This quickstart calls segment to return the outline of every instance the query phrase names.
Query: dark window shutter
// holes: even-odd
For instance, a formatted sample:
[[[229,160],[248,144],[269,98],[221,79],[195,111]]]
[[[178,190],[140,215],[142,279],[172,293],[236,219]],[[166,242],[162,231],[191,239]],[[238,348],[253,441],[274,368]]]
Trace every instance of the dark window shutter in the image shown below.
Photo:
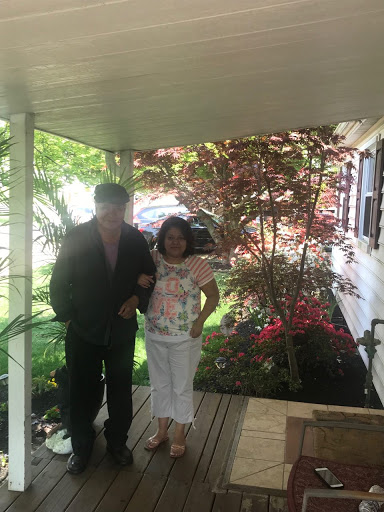
[[[358,178],[357,185],[356,202],[355,217],[354,236],[358,238],[359,230],[359,219],[360,215],[361,195],[362,182],[363,174],[364,161],[364,157],[362,154],[360,157],[359,163]]]
[[[344,231],[348,231],[349,217],[349,210],[350,194],[351,182],[352,178],[351,167],[346,165],[345,174],[345,186],[344,197],[342,207],[342,227]]]
[[[372,194],[371,217],[369,237],[369,246],[375,249],[379,248],[378,242],[379,236],[380,210],[382,194],[384,163],[383,152],[384,144],[383,146],[384,140],[382,139],[376,143],[376,153],[375,164],[374,181]]]

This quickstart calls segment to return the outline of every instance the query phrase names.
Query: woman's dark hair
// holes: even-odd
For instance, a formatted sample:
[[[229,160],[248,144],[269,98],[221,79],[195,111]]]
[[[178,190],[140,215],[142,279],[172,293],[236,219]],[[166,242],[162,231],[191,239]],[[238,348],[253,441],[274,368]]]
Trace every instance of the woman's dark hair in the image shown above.
[[[158,234],[158,240],[157,244],[159,252],[163,255],[166,253],[165,246],[165,238],[168,231],[172,228],[176,228],[180,230],[187,243],[186,249],[183,254],[183,257],[187,257],[194,254],[194,238],[191,226],[187,221],[179,217],[173,216],[165,220],[162,225]]]

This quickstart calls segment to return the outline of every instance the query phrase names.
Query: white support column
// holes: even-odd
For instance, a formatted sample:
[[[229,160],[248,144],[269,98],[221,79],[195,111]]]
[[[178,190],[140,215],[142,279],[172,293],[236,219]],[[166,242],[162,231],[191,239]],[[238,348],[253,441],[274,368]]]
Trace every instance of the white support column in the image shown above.
[[[124,180],[133,178],[134,164],[134,151],[130,150],[125,150],[120,152],[120,176]],[[133,219],[134,197],[134,189],[129,190],[130,197],[130,201],[127,205],[125,220],[128,224],[133,225]]]
[[[12,278],[9,294],[9,316],[11,320],[20,314],[31,315],[32,307],[32,271],[33,171],[34,127],[34,114],[15,114],[10,117],[10,131],[13,145],[10,150],[11,164],[10,208],[10,253],[11,261],[10,274],[23,277]],[[8,489],[16,491],[24,491],[31,482],[31,355],[32,333],[30,331],[11,340],[7,351],[19,364],[9,358],[9,466],[9,474]]]

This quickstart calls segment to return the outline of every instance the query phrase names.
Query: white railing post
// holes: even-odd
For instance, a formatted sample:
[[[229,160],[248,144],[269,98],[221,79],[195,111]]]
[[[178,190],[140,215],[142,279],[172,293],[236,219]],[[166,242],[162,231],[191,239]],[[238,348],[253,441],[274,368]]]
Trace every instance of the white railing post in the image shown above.
[[[134,166],[134,151],[130,150],[125,150],[120,152],[120,175],[125,179],[132,178],[133,174]],[[130,191],[130,201],[128,202],[125,216],[125,220],[128,224],[133,225],[133,219],[134,197],[134,191]]]
[[[13,144],[10,150],[11,179],[10,184],[10,216],[9,243],[11,264],[10,269],[10,275],[19,276],[12,278],[9,293],[9,316],[11,320],[20,314],[28,316],[32,310],[32,242],[33,220],[33,161],[34,139],[34,118],[33,114],[24,113],[11,115],[10,120],[10,130]],[[29,331],[11,340],[8,349],[9,354],[18,364],[9,357],[9,395],[8,399],[9,417],[9,465],[8,488],[15,491],[24,491],[31,482],[31,355],[32,333]]]

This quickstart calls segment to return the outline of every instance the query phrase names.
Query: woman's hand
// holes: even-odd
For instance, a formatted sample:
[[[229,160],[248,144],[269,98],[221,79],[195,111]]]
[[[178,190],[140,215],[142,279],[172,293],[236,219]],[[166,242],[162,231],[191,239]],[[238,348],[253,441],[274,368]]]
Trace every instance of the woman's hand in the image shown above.
[[[203,308],[199,316],[195,321],[190,331],[191,338],[198,338],[202,333],[203,327],[206,320],[215,309],[219,301],[219,292],[217,284],[214,278],[210,281],[201,287],[202,292],[206,295],[206,300]]]
[[[198,319],[194,322],[194,323],[190,331],[190,336],[193,338],[198,338],[202,333],[204,322],[203,322]]]
[[[139,275],[137,283],[140,286],[144,288],[149,288],[151,284],[155,283],[152,275],[147,275],[143,273]]]

